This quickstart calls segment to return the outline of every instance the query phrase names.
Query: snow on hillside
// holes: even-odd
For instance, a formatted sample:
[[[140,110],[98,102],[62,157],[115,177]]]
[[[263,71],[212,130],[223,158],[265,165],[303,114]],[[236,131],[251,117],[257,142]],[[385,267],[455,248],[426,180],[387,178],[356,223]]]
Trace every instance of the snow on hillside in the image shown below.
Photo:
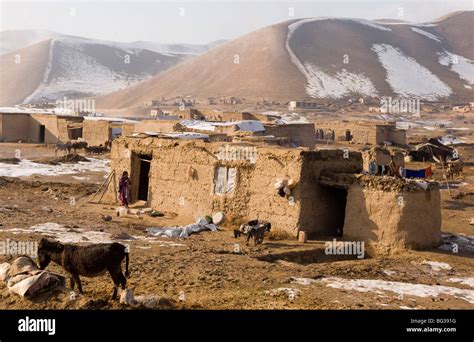
[[[413,96],[428,100],[434,100],[451,95],[453,91],[435,75],[426,68],[421,65],[414,59],[403,54],[402,50],[387,44],[374,44],[371,49],[377,53],[379,61],[386,70],[386,79],[393,91],[402,96]]]
[[[420,29],[416,27],[410,27],[412,31],[422,35],[437,42],[441,42],[441,39],[435,35],[428,32],[424,30]]]
[[[113,62],[109,65],[99,61],[91,56],[86,49],[92,49],[96,46],[104,46],[116,49],[114,58],[117,60],[122,60],[126,54],[132,59],[142,53],[142,49],[131,47],[126,44],[112,42],[93,40],[67,36],[56,38],[51,41],[49,57],[49,61],[44,74],[43,80],[37,89],[22,102],[27,103],[44,98],[53,99],[58,99],[72,93],[77,93],[83,95],[98,95],[112,92],[135,84],[152,76],[152,74],[139,74],[120,72],[115,71],[111,66]],[[158,58],[155,62],[159,62]]]
[[[462,56],[451,53],[445,50],[444,53],[438,53],[438,60],[441,65],[450,67],[450,70],[458,74],[460,78],[470,83],[470,84],[474,84],[474,61],[473,61]]]
[[[316,66],[310,63],[305,63],[305,67],[308,72],[308,82],[306,89],[307,94],[313,97],[319,98],[320,97],[340,98],[353,93],[357,93],[369,96],[375,96],[377,91],[369,78],[362,74],[352,73],[344,69],[333,75],[329,75]]]

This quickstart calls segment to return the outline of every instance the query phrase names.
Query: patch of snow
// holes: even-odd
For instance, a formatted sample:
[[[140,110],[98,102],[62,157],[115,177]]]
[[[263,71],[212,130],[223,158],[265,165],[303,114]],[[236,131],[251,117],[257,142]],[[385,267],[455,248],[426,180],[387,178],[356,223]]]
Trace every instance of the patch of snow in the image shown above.
[[[459,55],[454,54],[445,50],[443,53],[438,53],[438,61],[441,65],[449,67],[451,71],[452,71],[458,74],[460,78],[466,81],[470,84],[474,84],[474,61],[471,60]]]
[[[73,92],[84,94],[98,95],[112,92],[135,84],[151,77],[151,74],[128,74],[121,72],[117,72],[113,70],[88,54],[85,48],[94,45],[104,45],[116,48],[118,54],[128,55],[132,58],[140,54],[143,50],[141,49],[133,48],[123,44],[111,42],[93,40],[82,38],[65,36],[57,38],[51,40],[50,46],[49,59],[43,75],[43,79],[38,87],[27,97],[22,102],[26,104],[36,100],[47,98],[52,100],[57,99],[61,99],[67,94]],[[59,77],[52,75],[53,58],[56,66],[64,71]]]
[[[384,293],[381,291],[388,291],[396,293],[400,295],[408,295],[420,297],[437,297],[440,295],[449,295],[466,301],[470,303],[474,304],[474,290],[461,289],[454,287],[435,285],[414,284],[410,283],[386,281],[382,280],[362,279],[346,279],[335,277],[331,277],[321,279],[328,287],[353,291],[365,292]]]
[[[276,116],[280,116],[281,114],[281,112],[277,111],[267,111],[259,113],[263,115]]]
[[[424,261],[423,260],[422,265],[429,265],[433,271],[434,270],[436,272],[443,270],[452,270],[452,268],[449,264],[442,262],[428,261]]]
[[[424,30],[420,29],[416,27],[410,27],[412,31],[413,31],[435,41],[440,42],[441,42],[441,39],[438,37]]]
[[[474,287],[474,277],[470,277],[472,278],[453,278],[447,279],[451,282],[454,282],[459,283],[470,286],[470,287]]]
[[[93,121],[108,121],[113,122],[132,123],[139,123],[139,121],[115,117],[111,117],[95,116],[83,116],[84,120]]]
[[[401,50],[388,44],[374,44],[371,49],[377,53],[380,62],[387,72],[386,80],[390,85],[394,92],[402,96],[410,97],[411,96],[429,100],[435,100],[441,97],[445,97],[452,94],[452,90],[435,75],[426,68],[421,65],[414,59],[403,54]]]
[[[452,145],[461,144],[464,142],[454,136],[447,135],[438,139],[438,142],[444,145]]]
[[[46,223],[34,225],[29,228],[15,228],[8,230],[15,234],[29,234],[34,233],[44,235],[52,238],[62,243],[112,243],[111,235],[108,233],[97,231],[89,231],[77,228],[68,228],[56,223],[48,222]]]
[[[118,242],[123,244],[127,240],[119,239],[114,239],[110,233],[99,231],[94,231],[78,228],[67,228],[59,224],[51,222],[34,225],[28,228],[14,228],[7,230],[15,234],[33,234],[31,233],[39,234],[58,241],[62,243],[105,243]],[[169,241],[165,241],[145,236],[133,236],[133,240],[138,240],[149,243],[155,243],[162,247],[172,247],[183,246],[185,245]]]
[[[280,119],[275,120],[276,123],[279,124],[284,124],[307,123],[309,122],[306,117],[302,116],[297,113],[287,113],[280,115]]]
[[[303,278],[295,277],[291,277],[291,283],[293,283],[301,285],[309,285],[315,282],[317,282],[316,280],[309,278]]]
[[[187,140],[198,139],[205,139],[209,138],[209,135],[200,133],[186,132],[174,132],[170,133],[162,133],[162,135],[167,137],[183,139]]]
[[[369,78],[362,74],[353,73],[343,69],[332,75],[326,73],[312,63],[305,63],[304,65],[307,71],[307,78],[306,93],[313,97],[321,97],[340,98],[355,92],[367,96],[375,96],[377,91]]]
[[[216,127],[220,126],[223,127],[237,125],[240,131],[244,131],[257,132],[266,131],[261,121],[255,120],[247,120],[227,122],[213,122],[198,120],[182,120],[180,123],[184,126],[191,129],[195,129],[209,131],[215,131]]]
[[[71,177],[77,180],[87,180],[91,178],[89,177],[74,176],[73,176]]]
[[[382,269],[382,272],[387,275],[390,276],[394,275],[395,273],[396,275],[396,272],[391,270]]]
[[[109,160],[92,158],[88,158],[90,162],[80,162],[76,164],[68,164],[52,165],[36,163],[25,159],[21,160],[17,165],[8,164],[4,163],[0,163],[0,176],[7,177],[26,177],[35,174],[47,176],[55,176],[81,173],[90,171],[95,172],[101,172],[108,173],[110,170],[109,165]]]

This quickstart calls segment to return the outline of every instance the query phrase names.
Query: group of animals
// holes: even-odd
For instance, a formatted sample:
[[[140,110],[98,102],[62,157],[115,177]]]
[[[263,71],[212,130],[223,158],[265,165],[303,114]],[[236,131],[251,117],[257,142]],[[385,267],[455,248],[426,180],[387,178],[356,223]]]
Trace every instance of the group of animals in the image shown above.
[[[70,280],[70,286],[73,291],[77,284],[79,293],[83,294],[83,290],[80,278],[80,276],[93,277],[99,276],[108,272],[113,280],[114,288],[112,296],[112,300],[116,299],[119,286],[124,290],[126,289],[127,279],[130,275],[129,268],[129,253],[127,247],[119,243],[96,244],[83,246],[81,245],[65,244],[43,238],[39,243],[37,252],[39,268],[43,270],[49,265],[51,261],[61,266],[69,274]],[[253,220],[241,225],[239,230],[234,230],[234,237],[237,238],[244,234],[247,238],[247,243],[252,237],[255,245],[262,244],[265,232],[269,232],[271,228],[271,224],[265,221]],[[125,258],[125,275],[122,271],[122,263]]]
[[[72,150],[76,154],[78,150],[84,150],[86,154],[102,154],[110,151],[111,143],[107,142],[104,147],[102,144],[98,146],[88,146],[88,143],[84,141],[76,141],[74,142],[69,142],[61,144],[56,144],[55,150],[56,156],[59,150],[65,153],[63,154],[70,154]]]

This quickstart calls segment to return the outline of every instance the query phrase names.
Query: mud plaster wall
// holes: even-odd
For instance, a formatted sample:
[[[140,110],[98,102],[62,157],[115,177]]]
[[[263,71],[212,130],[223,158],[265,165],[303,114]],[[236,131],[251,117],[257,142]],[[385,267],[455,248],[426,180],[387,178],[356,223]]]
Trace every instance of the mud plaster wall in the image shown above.
[[[0,140],[8,142],[21,140],[25,141],[32,141],[39,138],[36,136],[30,136],[29,128],[29,124],[31,120],[30,116],[27,114],[9,114],[5,113],[0,115]]]
[[[375,150],[373,147],[371,150],[362,152],[363,162],[363,166],[364,170],[369,171],[369,165],[371,160],[374,159],[377,165],[385,165],[385,166],[389,165],[391,161],[392,156],[394,161],[397,167],[405,166],[405,162],[403,153],[399,151],[394,151],[390,152],[389,150],[376,147]]]
[[[275,230],[284,230],[291,233],[296,233],[300,212],[299,190],[298,186],[293,190],[294,204],[290,204],[287,198],[279,197],[274,185],[278,178],[288,176],[298,180],[301,173],[301,150],[291,149],[258,148],[256,164],[246,161],[220,160],[216,157],[222,144],[214,143],[191,142],[153,138],[117,138],[112,145],[112,169],[116,171],[115,188],[117,188],[119,177],[123,171],[128,171],[132,177],[132,199],[136,198],[137,180],[133,175],[139,174],[133,159],[139,154],[152,154],[149,204],[157,210],[173,212],[193,220],[197,217],[207,215],[217,211],[223,211],[228,215],[251,219],[256,218],[273,222]],[[224,195],[214,194],[214,178],[215,170],[217,166],[238,167],[234,193]],[[113,186],[109,186],[104,201],[115,201]]]
[[[134,132],[138,133],[149,132],[163,132],[161,133],[175,132],[176,128],[179,123],[179,120],[145,120],[136,124],[134,128]]]
[[[128,136],[134,133],[135,132],[135,128],[136,124],[132,123],[125,123],[120,125],[122,129],[122,136]]]
[[[326,172],[343,173],[359,173],[362,169],[362,158],[360,153],[356,152],[350,152],[348,158],[344,158],[344,151],[340,150],[321,150],[319,151],[307,151],[303,153],[303,161],[301,181],[301,193],[300,197],[301,203],[301,215],[299,223],[299,229],[312,234],[320,235],[330,235],[334,236],[334,231],[332,228],[340,213],[334,212],[334,208],[338,205],[339,200],[334,194],[334,189],[319,184],[319,178],[322,171]],[[351,205],[349,201],[347,203]]]
[[[89,146],[97,146],[101,145],[105,146],[105,145],[111,138],[111,133],[110,124],[108,121],[92,120],[85,120],[83,123],[83,139],[87,142]]]
[[[265,129],[264,135],[272,135],[276,137],[285,137],[289,139],[291,143],[295,144],[297,146],[312,148],[314,148],[316,143],[315,129],[313,124],[289,124],[285,125],[264,125]]]
[[[252,120],[257,120],[256,116],[250,113],[246,112],[215,112],[211,110],[209,111],[202,112],[207,120],[226,121],[231,121]]]
[[[351,240],[364,241],[368,244],[367,249],[370,254],[392,254],[407,248],[418,249],[438,247],[441,236],[441,217],[439,188],[430,189],[428,190],[393,192],[363,187],[355,183],[348,191],[344,232],[344,240]]]
[[[70,124],[77,123],[81,123],[83,122],[83,118],[79,117],[72,118],[59,117],[57,118],[58,132],[58,138],[60,142],[67,142],[71,140],[71,138],[69,134],[69,129],[68,125]]]
[[[392,128],[389,132],[389,141],[391,141],[393,143],[401,145],[406,145],[407,141],[406,134],[406,130]]]
[[[346,121],[341,122],[331,121],[323,121],[315,123],[315,129],[322,129],[326,132],[332,129],[335,133],[335,141],[346,141],[346,132],[347,130],[351,131],[351,135],[353,136],[353,142],[359,144],[368,144],[377,145],[377,140],[376,125],[367,125],[354,123]]]
[[[51,143],[66,142],[59,140],[58,118],[54,115],[42,114],[31,114],[32,121],[30,121],[29,130],[29,136],[32,137],[32,142],[39,142],[39,138],[40,126],[43,125],[45,126],[45,138],[44,143]]]

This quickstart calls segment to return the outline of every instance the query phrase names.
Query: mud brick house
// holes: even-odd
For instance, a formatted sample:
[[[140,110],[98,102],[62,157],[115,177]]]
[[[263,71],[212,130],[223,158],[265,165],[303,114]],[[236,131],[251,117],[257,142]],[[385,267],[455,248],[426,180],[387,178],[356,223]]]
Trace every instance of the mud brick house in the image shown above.
[[[270,221],[274,230],[284,232],[295,237],[303,230],[310,236],[334,237],[342,230],[344,238],[366,241],[375,252],[387,253],[405,248],[421,248],[432,247],[439,242],[441,221],[439,189],[436,184],[431,184],[425,189],[404,181],[392,187],[392,178],[380,177],[381,181],[368,176],[361,178],[357,175],[362,169],[362,155],[357,152],[346,153],[342,150],[322,150],[312,151],[303,149],[248,145],[197,141],[151,137],[119,137],[112,144],[112,168],[116,173],[115,181],[109,185],[104,198],[116,204],[116,191],[122,171],[128,171],[131,179],[131,202],[144,201],[156,210],[172,212],[192,221],[197,217],[224,210],[226,215],[246,219],[260,219]],[[275,183],[282,178],[291,179],[295,186],[291,190],[291,194],[282,197],[275,188]],[[231,148],[237,152],[230,155],[222,154]]]
[[[83,129],[82,132],[82,138],[87,142],[89,146],[104,146],[115,138],[120,135],[129,135],[135,131],[135,126],[139,121],[109,118],[105,118],[85,117],[85,118],[82,124]]]
[[[35,143],[63,143],[81,136],[82,132],[81,126],[83,119],[82,117],[66,115],[58,115],[47,113],[12,113],[2,112],[0,115],[0,141],[9,142],[14,142],[19,141]]]
[[[344,120],[340,121],[332,120],[322,120],[315,123],[315,130],[321,129],[324,131],[325,135],[332,130],[334,130],[336,141],[350,141],[357,144],[382,145],[387,142],[397,145],[406,145],[406,130],[397,129],[395,123],[387,123],[364,121],[358,121]],[[324,137],[323,140],[327,140]]]

